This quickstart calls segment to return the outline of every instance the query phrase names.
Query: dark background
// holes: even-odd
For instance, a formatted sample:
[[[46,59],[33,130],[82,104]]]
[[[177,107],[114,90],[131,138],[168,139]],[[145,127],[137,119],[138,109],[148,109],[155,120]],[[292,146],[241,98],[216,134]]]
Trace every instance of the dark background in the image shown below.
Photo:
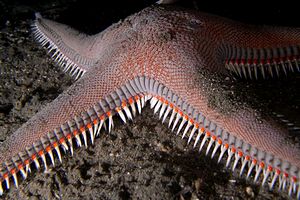
[[[146,0],[99,1],[81,0],[58,0],[54,1],[48,0],[29,0],[25,1],[19,0],[2,0],[0,3],[0,27],[4,26],[7,20],[13,22],[19,19],[32,17],[34,19],[34,12],[40,12],[44,15],[50,15],[58,10],[64,11],[59,17],[60,20],[79,29],[87,32],[94,33],[104,28],[104,26],[109,26],[111,22],[116,21],[142,9],[154,3],[156,1]],[[263,24],[289,26],[299,26],[300,22],[299,17],[299,8],[295,2],[289,1],[270,2],[264,1],[241,1],[237,2],[233,1],[215,1],[187,0],[177,2],[178,5],[196,8],[202,11],[211,13],[248,23],[257,24]]]

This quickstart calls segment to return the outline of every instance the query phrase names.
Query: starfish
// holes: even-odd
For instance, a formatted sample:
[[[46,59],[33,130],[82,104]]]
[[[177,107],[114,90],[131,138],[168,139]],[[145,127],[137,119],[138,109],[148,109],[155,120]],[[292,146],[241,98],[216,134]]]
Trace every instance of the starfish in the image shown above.
[[[299,71],[299,41],[297,29],[247,26],[227,19],[207,14],[165,6],[153,6],[127,18],[98,34],[90,36],[78,32],[64,25],[45,19],[38,15],[33,27],[34,35],[40,43],[45,46],[60,65],[78,81],[71,87],[27,122],[1,145],[0,190],[1,195],[4,187],[9,190],[11,180],[18,187],[18,174],[25,179],[34,167],[38,170],[42,166],[47,172],[49,164],[54,165],[56,159],[62,162],[62,150],[72,155],[74,146],[87,146],[94,143],[94,139],[105,129],[110,133],[114,126],[113,119],[118,116],[124,123],[133,120],[148,102],[163,123],[168,120],[168,125],[175,134],[186,139],[187,143],[213,157],[217,157],[218,162],[225,159],[225,165],[235,171],[238,167],[240,175],[253,178],[255,182],[268,183],[271,189],[277,184],[280,189],[299,198],[299,170],[300,164],[299,149],[286,139],[287,131],[270,118],[262,114],[245,103],[240,104],[224,87],[222,80],[229,72],[245,78],[254,79],[277,76],[288,71]]]

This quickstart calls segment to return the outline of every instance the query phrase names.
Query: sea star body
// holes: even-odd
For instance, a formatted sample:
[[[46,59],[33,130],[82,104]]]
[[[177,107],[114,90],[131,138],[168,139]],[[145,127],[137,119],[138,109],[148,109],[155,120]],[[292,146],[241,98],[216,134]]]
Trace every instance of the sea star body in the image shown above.
[[[299,38],[297,29],[264,27],[258,28],[241,24],[215,16],[167,7],[150,7],[94,36],[83,35],[63,25],[38,17],[34,29],[37,39],[51,51],[55,51],[54,55],[64,68],[77,78],[82,77],[64,93],[25,124],[2,144],[0,159],[2,164],[0,173],[2,185],[8,188],[11,176],[17,186],[17,172],[25,178],[30,170],[30,162],[39,168],[41,163],[47,169],[46,155],[53,164],[55,155],[61,161],[61,148],[71,152],[75,141],[79,146],[88,144],[88,137],[93,142],[105,123],[109,132],[113,126],[112,115],[119,115],[124,122],[132,119],[144,106],[146,102],[150,101],[151,106],[163,121],[169,116],[169,125],[176,133],[188,138],[188,142],[201,149],[206,148],[206,153],[211,153],[212,157],[218,153],[219,160],[226,155],[226,165],[230,165],[234,169],[239,166],[241,174],[245,172],[247,176],[253,175],[257,181],[262,173],[262,183],[269,180],[271,189],[278,180],[280,187],[287,190],[290,194],[295,193],[299,198],[299,149],[286,142],[287,132],[272,121],[246,105],[238,105],[221,85],[217,74],[225,74],[228,69],[248,78],[265,77],[267,72],[271,76],[290,70],[298,70]]]

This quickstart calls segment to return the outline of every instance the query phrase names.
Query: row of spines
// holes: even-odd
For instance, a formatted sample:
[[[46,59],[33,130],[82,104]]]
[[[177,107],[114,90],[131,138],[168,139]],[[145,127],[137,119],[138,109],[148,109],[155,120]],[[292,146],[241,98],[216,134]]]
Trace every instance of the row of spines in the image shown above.
[[[94,143],[94,137],[98,135],[102,127],[106,128],[110,132],[113,126],[112,116],[117,113],[121,116],[124,111],[130,121],[138,110],[139,113],[144,106],[150,95],[144,95],[144,91],[150,91],[156,93],[161,93],[161,88],[159,83],[153,79],[146,77],[137,77],[137,78],[128,82],[115,91],[102,99],[89,109],[58,127],[46,134],[24,150],[20,152],[9,160],[1,163],[0,170],[0,194],[3,193],[2,183],[5,182],[6,188],[9,189],[10,185],[8,180],[12,177],[14,183],[17,187],[18,185],[17,173],[20,172],[21,176],[25,179],[30,171],[30,166],[32,162],[37,170],[40,168],[40,160],[43,164],[46,171],[48,169],[46,160],[46,156],[48,154],[52,165],[54,165],[54,155],[52,151],[55,151],[58,159],[61,163],[61,154],[60,150],[69,151],[72,156],[73,152],[73,139],[77,144],[78,146],[82,146],[82,142],[87,147],[87,135],[90,134],[91,143]],[[105,120],[108,120],[108,125],[104,124]]]
[[[182,132],[182,138],[188,136],[187,143],[189,144],[192,140],[194,141],[193,148],[199,145],[199,152],[206,147],[206,151],[205,154],[208,155],[211,151],[211,159],[215,156],[217,151],[219,153],[218,162],[227,154],[226,167],[229,167],[232,163],[232,171],[235,171],[239,165],[240,167],[240,177],[245,172],[247,180],[253,174],[255,183],[260,179],[262,185],[269,181],[269,188],[273,189],[277,182],[278,184],[278,189],[284,191],[288,187],[288,194],[291,195],[296,193],[298,199],[300,196],[299,169],[298,174],[293,173],[294,168],[287,162],[277,159],[276,156],[268,154],[257,149],[225,131],[212,122],[200,113],[198,113],[197,117],[192,118],[172,103],[165,99],[159,96],[154,96],[150,102],[150,106],[154,109],[154,113],[159,113],[159,117],[164,123],[166,117],[170,116],[169,126],[173,132],[177,126],[176,136],[177,135]]]
[[[56,63],[62,67],[64,72],[69,74],[77,80],[78,79],[83,75],[85,74],[86,70],[81,67],[77,64],[74,62],[78,62],[82,65],[91,67],[94,63],[92,60],[89,60],[85,58],[81,57],[78,56],[73,59],[71,59],[63,52],[66,52],[71,55],[79,55],[73,50],[71,50],[66,47],[66,45],[63,45],[63,41],[53,41],[44,33],[40,29],[36,22],[32,26],[33,35],[36,40],[37,41],[44,47],[48,50],[48,53],[50,53],[52,58]],[[44,26],[45,29],[48,26]],[[52,33],[50,34],[56,34],[54,33],[50,32]],[[55,36],[58,37],[60,36]]]
[[[72,141],[74,137],[78,147],[82,145],[82,139],[85,146],[87,145],[87,138],[86,134],[90,133],[91,144],[93,143],[94,137],[98,135],[102,127],[105,126],[105,121],[109,122],[107,129],[109,132],[113,126],[112,116],[117,113],[126,124],[126,117],[131,121],[137,110],[139,113],[146,103],[151,98],[150,105],[154,110],[154,112],[159,112],[159,117],[164,121],[169,116],[169,126],[173,124],[172,131],[178,124],[177,134],[183,130],[182,139],[189,131],[188,143],[194,140],[194,147],[200,143],[199,151],[206,145],[206,154],[208,154],[213,147],[211,158],[219,151],[219,162],[227,151],[227,158],[226,167],[231,163],[232,157],[234,160],[232,170],[236,169],[239,160],[241,164],[240,174],[242,174],[245,168],[248,164],[248,170],[247,177],[251,175],[253,170],[256,169],[255,180],[258,180],[260,173],[263,172],[264,176],[263,184],[265,183],[269,175],[273,178],[270,185],[271,189],[279,178],[279,187],[283,189],[289,184],[289,192],[295,192],[298,182],[296,177],[289,178],[288,173],[282,171],[262,161],[265,155],[258,156],[257,158],[247,155],[251,153],[249,145],[226,132],[179,98],[166,87],[154,80],[144,77],[140,77],[124,85],[125,86],[108,96],[80,117],[74,119],[73,123],[70,122],[66,125],[59,128],[48,134],[48,139],[41,138],[40,144],[34,144],[34,149],[27,149],[26,153],[30,155],[31,161],[23,158],[20,166],[20,161],[13,161],[15,167],[7,167],[9,173],[2,173],[2,181],[9,185],[9,176],[13,177],[15,183],[16,172],[20,171],[21,174],[25,179],[30,169],[29,163],[33,162],[38,169],[40,158],[44,164],[46,170],[47,168],[45,154],[49,155],[52,165],[54,165],[53,155],[52,150],[56,151],[57,157],[61,161],[59,146],[73,154],[73,146]],[[144,89],[150,90],[154,93],[144,93],[132,96],[135,92]]]
[[[300,72],[299,63],[300,55],[300,51],[299,46],[291,46],[279,48],[262,48],[258,49],[254,48],[248,48],[232,46],[228,46],[224,48],[225,54],[225,67],[241,77],[253,79],[254,78],[258,79],[259,74],[265,79],[268,73],[272,77],[276,76],[279,77],[282,72],[286,75],[288,71],[292,72],[296,71]]]

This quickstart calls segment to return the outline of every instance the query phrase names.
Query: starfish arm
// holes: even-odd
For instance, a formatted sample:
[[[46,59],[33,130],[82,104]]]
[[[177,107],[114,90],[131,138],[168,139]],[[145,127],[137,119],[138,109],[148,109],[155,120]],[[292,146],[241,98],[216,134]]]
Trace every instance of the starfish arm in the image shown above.
[[[42,46],[46,47],[51,54],[53,59],[62,67],[64,71],[68,73],[76,79],[80,78],[80,77],[94,65],[96,61],[95,57],[91,53],[91,49],[95,41],[95,37],[86,35],[75,30],[66,25],[43,18],[42,18],[40,14],[36,14],[36,19],[32,27],[33,33],[36,39]]]
[[[0,165],[1,188],[3,183],[9,184],[12,179],[16,185],[16,173],[20,172],[26,174],[25,179],[30,169],[30,163],[34,163],[37,169],[42,165],[46,171],[48,168],[45,158],[49,156],[52,164],[54,162],[53,155],[57,154],[57,158],[61,161],[61,155],[60,151],[63,149],[73,154],[73,147],[89,144],[88,139],[93,143],[94,137],[98,135],[106,123],[108,131],[112,129],[113,125],[112,116],[119,115],[123,120],[125,116],[129,119],[142,109],[145,103],[144,90],[139,82],[143,79],[131,80],[124,76],[116,76],[116,72],[111,65],[106,67],[101,67],[104,71],[92,72],[94,71],[87,72],[88,76],[84,76],[56,99],[30,119],[6,140],[1,144],[0,151],[0,157],[1,167]],[[71,141],[76,141],[76,145]]]
[[[300,28],[263,26],[253,26],[227,20],[222,20],[222,25],[216,20],[214,21],[208,21],[209,24],[214,24],[214,26],[210,28],[211,31],[216,30],[215,35],[217,40],[222,42],[221,48],[223,63],[229,70],[240,77],[250,79],[254,79],[270,77],[279,77],[283,75],[287,75],[288,72],[300,72],[299,64],[300,50]],[[222,27],[223,25],[224,29],[216,27]]]
[[[262,170],[269,173],[263,173],[262,185],[269,178],[276,183],[277,175],[280,176],[279,183],[282,188],[282,180],[286,180],[292,188],[298,182],[300,175],[300,151],[293,141],[288,140],[288,131],[279,125],[272,119],[264,116],[248,106],[244,103],[240,104],[228,97],[228,91],[222,88],[222,82],[218,77],[213,74],[209,75],[209,72],[197,71],[198,66],[190,67],[183,67],[183,62],[178,65],[182,67],[174,66],[172,70],[173,74],[168,74],[174,79],[160,79],[159,82],[166,88],[156,97],[162,104],[158,107],[164,110],[162,116],[167,109],[162,107],[165,101],[169,108],[172,108],[169,113],[170,117],[170,126],[173,122],[173,129],[177,134],[182,133],[182,137],[188,136],[188,143],[194,140],[194,147],[198,147],[200,151],[206,148],[206,154],[213,151],[212,156],[219,152],[219,161],[227,154],[226,166],[232,166],[232,170],[236,169],[239,163],[241,163],[240,174],[246,173],[247,177],[253,175],[255,181],[259,180]],[[170,115],[175,112],[175,118]],[[274,188],[274,182],[270,187]],[[193,129],[198,133],[194,134]],[[182,76],[184,70],[185,76]]]
[[[79,146],[82,146],[81,135],[86,135],[87,129],[91,135],[91,141],[97,135],[103,127],[104,120],[108,121],[109,131],[112,126],[112,115],[119,113],[124,120],[124,113],[130,120],[137,109],[140,111],[139,106],[136,110],[136,105],[145,104],[145,98],[142,92],[145,92],[145,87],[137,86],[131,82],[137,76],[143,74],[140,68],[133,69],[131,63],[129,63],[127,49],[134,50],[136,43],[128,41],[128,32],[126,31],[130,25],[127,24],[123,26],[116,25],[110,32],[106,31],[98,35],[101,42],[103,38],[107,38],[107,48],[99,52],[101,60],[88,70],[84,76],[56,99],[33,117],[5,141],[0,148],[0,159],[1,165],[0,169],[1,183],[6,182],[8,185],[10,177],[15,177],[15,174],[26,166],[26,175],[29,170],[30,163],[34,162],[37,168],[40,166],[39,159],[46,154],[54,149],[58,152],[61,147],[72,152],[72,141],[74,137]],[[41,27],[46,27],[49,32],[49,36],[58,39],[57,45],[62,43],[61,37],[55,33],[60,33],[66,37],[66,26],[49,21],[45,21],[46,25]],[[44,22],[44,19],[38,18],[37,27],[40,22]],[[87,144],[86,136],[82,136],[84,139],[83,143]],[[149,73],[155,69],[148,69]],[[43,162],[46,169],[47,163]],[[96,50],[102,45],[96,46]],[[123,33],[120,36],[116,33]],[[118,112],[122,110],[122,115]],[[0,186],[0,195],[2,190]],[[127,48],[123,48],[127,44]]]

